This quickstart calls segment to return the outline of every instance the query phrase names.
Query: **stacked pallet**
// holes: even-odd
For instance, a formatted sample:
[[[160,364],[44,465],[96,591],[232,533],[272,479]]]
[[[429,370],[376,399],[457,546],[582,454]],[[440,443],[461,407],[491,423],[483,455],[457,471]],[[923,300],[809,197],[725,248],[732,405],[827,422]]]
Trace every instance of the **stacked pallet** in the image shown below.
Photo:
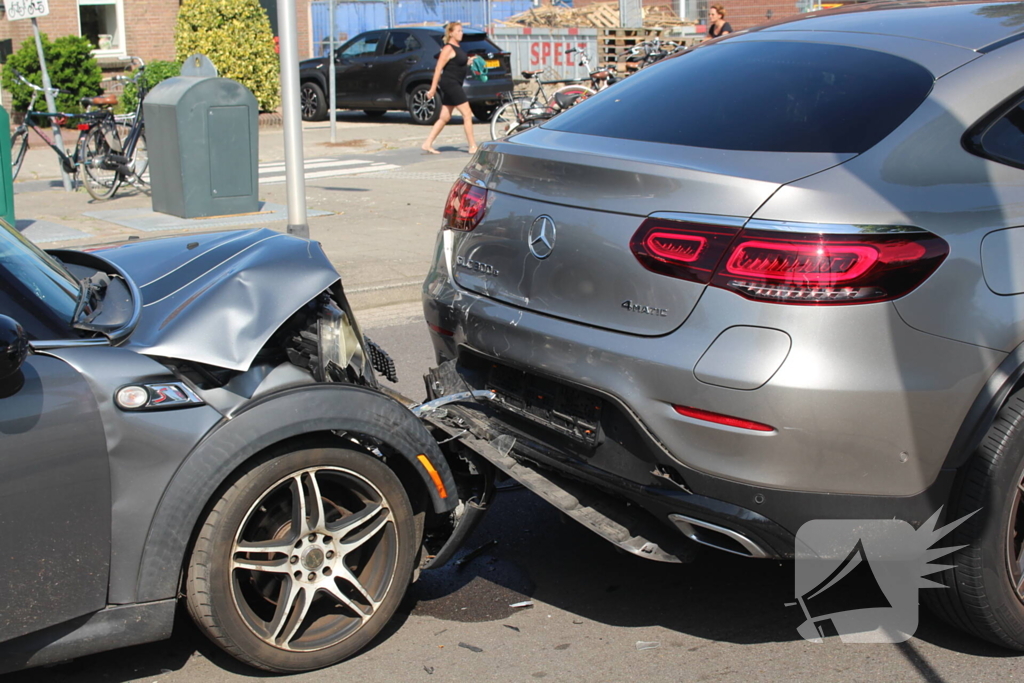
[[[511,17],[502,23],[508,26],[518,26],[560,28],[616,28],[620,26],[618,2],[601,2],[578,8],[571,8],[551,6],[540,6]],[[690,25],[693,23],[682,20],[668,4],[643,8],[644,25],[664,27]]]
[[[622,62],[620,58],[627,53],[629,49],[650,40],[661,37],[663,29],[659,28],[642,29],[610,28],[600,31],[597,39],[598,63],[603,64],[616,63],[619,71],[634,70],[636,65]]]

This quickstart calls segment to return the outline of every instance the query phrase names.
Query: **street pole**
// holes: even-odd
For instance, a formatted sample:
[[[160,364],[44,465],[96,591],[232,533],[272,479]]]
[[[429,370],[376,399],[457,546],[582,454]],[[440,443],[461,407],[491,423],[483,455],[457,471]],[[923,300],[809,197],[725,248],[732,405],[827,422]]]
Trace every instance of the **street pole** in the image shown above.
[[[329,5],[330,19],[329,23],[330,31],[330,39],[329,43],[330,47],[328,72],[329,84],[329,105],[330,127],[330,141],[332,144],[336,143],[336,61],[335,57],[336,39],[335,8],[335,0],[330,0]]]
[[[41,68],[42,82],[48,112],[54,115],[57,111],[46,64],[37,19],[33,16],[31,20],[36,46]],[[54,117],[50,116],[55,146],[62,154],[66,153],[61,134],[61,129]],[[73,190],[72,180],[62,161],[60,165],[61,173],[64,189],[69,192]]]
[[[288,218],[287,233],[306,239],[310,237],[306,208],[301,111],[295,0],[278,0],[278,23],[280,42],[280,75],[282,98],[282,113],[284,136]]]

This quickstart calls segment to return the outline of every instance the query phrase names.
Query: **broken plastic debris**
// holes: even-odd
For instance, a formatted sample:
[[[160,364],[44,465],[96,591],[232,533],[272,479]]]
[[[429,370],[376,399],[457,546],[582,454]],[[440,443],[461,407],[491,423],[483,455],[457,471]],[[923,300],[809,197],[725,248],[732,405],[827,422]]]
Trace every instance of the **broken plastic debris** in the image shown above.
[[[510,604],[509,607],[516,609],[523,608],[531,608],[534,604],[532,600],[528,600]]]
[[[498,540],[492,540],[467,553],[461,558],[454,563],[457,569],[462,569],[466,564],[470,562],[488,549],[498,544]]]
[[[506,628],[510,629],[517,632],[520,632],[520,628],[517,627],[512,625],[506,624],[502,625]]]
[[[432,675],[434,672],[434,667],[424,666],[423,668],[425,672],[429,675]]]
[[[476,653],[480,653],[484,651],[482,648],[462,642],[458,644],[459,647],[464,648]]]
[[[648,641],[637,641],[635,646],[638,651],[641,651],[651,649],[655,649],[660,647],[660,642]]]
[[[574,619],[572,623],[576,625],[582,625],[584,622],[581,620],[576,620]]]

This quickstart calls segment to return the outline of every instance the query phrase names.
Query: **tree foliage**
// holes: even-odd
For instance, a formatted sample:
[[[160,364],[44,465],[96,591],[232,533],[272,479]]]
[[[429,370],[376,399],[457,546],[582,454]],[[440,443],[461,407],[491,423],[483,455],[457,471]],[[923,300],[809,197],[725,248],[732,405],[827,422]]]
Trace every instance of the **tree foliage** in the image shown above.
[[[236,80],[253,92],[262,111],[275,111],[280,103],[279,66],[269,21],[265,11],[256,0],[183,0],[176,25],[176,58],[180,62],[190,55],[200,53],[210,58],[222,77]]]
[[[160,61],[153,61],[147,65],[140,79],[141,83],[148,91],[164,80],[181,75],[181,64],[176,62]],[[137,105],[138,88],[134,82],[126,82],[121,100],[124,112],[133,112]]]
[[[59,94],[56,99],[57,110],[76,114],[84,110],[78,101],[83,97],[93,96],[101,94],[102,71],[92,53],[93,46],[87,38],[76,36],[63,36],[51,42],[44,33],[41,40],[52,86],[69,92]],[[13,70],[17,70],[32,83],[42,86],[42,73],[34,40],[30,39],[25,41],[17,52],[9,56],[0,80],[3,88],[12,94],[13,110],[26,111],[32,96],[32,90],[14,77]],[[45,110],[45,100],[40,93],[35,110]]]

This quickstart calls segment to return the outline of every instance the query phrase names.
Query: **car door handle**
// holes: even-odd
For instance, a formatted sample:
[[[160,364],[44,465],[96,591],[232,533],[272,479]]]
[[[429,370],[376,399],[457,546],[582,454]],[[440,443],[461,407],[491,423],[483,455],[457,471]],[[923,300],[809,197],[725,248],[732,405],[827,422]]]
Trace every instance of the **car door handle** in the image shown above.
[[[415,58],[407,58],[405,61],[406,64],[415,64],[418,60]]]

